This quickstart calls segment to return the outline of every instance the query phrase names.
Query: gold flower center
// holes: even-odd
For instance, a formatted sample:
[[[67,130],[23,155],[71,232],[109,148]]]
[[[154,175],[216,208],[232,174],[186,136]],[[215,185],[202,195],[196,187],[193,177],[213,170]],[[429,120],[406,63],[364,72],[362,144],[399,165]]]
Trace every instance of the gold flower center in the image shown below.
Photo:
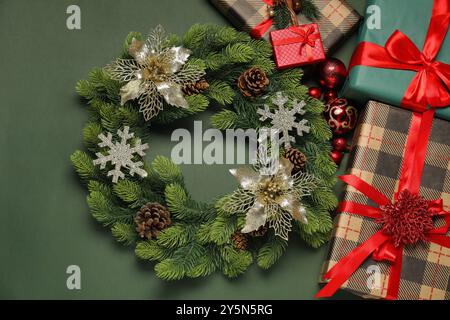
[[[150,55],[147,59],[146,67],[142,70],[143,74],[143,78],[146,80],[150,80],[154,82],[162,82],[166,81],[171,72],[170,64],[159,56],[155,55]]]
[[[261,182],[258,189],[259,193],[262,197],[263,199],[266,203],[275,201],[286,192],[284,186],[279,183],[272,178],[272,179],[265,181]]]

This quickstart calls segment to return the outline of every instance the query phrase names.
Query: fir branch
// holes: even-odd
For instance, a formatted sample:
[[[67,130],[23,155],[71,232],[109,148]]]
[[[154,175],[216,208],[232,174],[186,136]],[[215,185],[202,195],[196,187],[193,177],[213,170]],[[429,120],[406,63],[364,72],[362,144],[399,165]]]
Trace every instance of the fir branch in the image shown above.
[[[196,267],[197,263],[206,253],[206,248],[195,242],[190,242],[185,246],[178,248],[173,254],[170,258],[163,260],[157,264],[156,263],[155,269],[156,275],[162,279],[167,280],[178,280],[183,278],[189,273]]]
[[[245,272],[252,262],[253,262],[253,258],[250,252],[242,250],[240,251],[235,250],[232,246],[225,246],[223,247],[219,247],[220,255],[222,259],[222,270],[225,275],[229,277],[236,277]]]
[[[302,14],[310,20],[315,20],[319,19],[320,15],[320,12],[318,8],[315,3],[311,0],[302,0],[301,3],[301,14]]]
[[[188,217],[187,213],[186,206],[190,200],[190,198],[183,187],[181,185],[174,183],[176,184],[171,184],[166,187],[165,196],[168,205],[171,212],[176,215],[174,216],[182,221]]]
[[[99,192],[95,191],[90,194],[87,199],[88,204],[91,210],[91,213],[95,219],[101,223],[105,226],[113,225],[118,222],[127,223],[131,223],[133,219],[134,213],[124,208],[117,207],[103,194]]]
[[[110,199],[114,198],[113,197],[113,193],[112,188],[108,185],[98,181],[92,180],[88,182],[88,189],[89,193],[98,192],[102,194],[106,197]]]
[[[138,258],[145,260],[156,261],[160,261],[169,258],[172,253],[171,249],[164,248],[160,246],[153,240],[149,240],[147,241],[142,241],[138,242],[135,249],[135,253]]]
[[[213,273],[216,269],[215,261],[215,257],[213,256],[209,253],[208,253],[200,257],[200,258],[186,275],[191,278],[194,278],[205,277]]]
[[[117,240],[117,241],[122,243],[126,245],[130,245],[135,242],[137,234],[136,233],[135,229],[132,225],[124,223],[115,223],[112,228],[111,231],[113,235]]]
[[[195,227],[189,225],[175,224],[162,231],[158,236],[156,243],[160,246],[167,248],[174,248],[184,246],[190,242],[193,237],[195,233]]]
[[[214,127],[221,130],[231,129],[236,127],[239,120],[239,116],[237,113],[230,110],[224,110],[220,112],[211,117],[211,122],[213,126]]]
[[[218,216],[211,226],[210,235],[210,239],[215,243],[219,245],[230,243],[230,239],[232,235],[237,229],[237,222],[235,216]]]
[[[274,6],[274,9],[275,15],[273,19],[273,24],[276,29],[279,30],[288,28],[291,24],[291,15],[289,10],[287,6],[283,4],[282,5],[278,5]]]
[[[95,178],[97,170],[93,163],[93,161],[91,157],[86,153],[81,151],[76,151],[70,158],[72,163],[75,168],[76,171],[80,177],[83,181],[87,181],[91,179]]]
[[[141,188],[137,182],[135,182],[128,180],[120,180],[114,185],[113,190],[114,188],[114,193],[122,200],[127,203],[132,204],[137,202],[142,198],[143,194],[143,192]]]
[[[287,242],[280,238],[275,236],[271,236],[269,240],[262,246],[258,253],[257,262],[258,266],[264,269],[269,269],[283,254],[287,247]]]
[[[84,143],[86,148],[91,151],[94,152],[98,150],[98,142],[99,144],[100,140],[98,137],[103,131],[102,127],[97,123],[95,122],[88,122],[83,130]]]
[[[255,51],[249,44],[241,43],[235,43],[237,44],[228,45],[225,49],[224,53],[227,60],[231,63],[247,63],[251,61],[255,56],[256,52]]]
[[[210,99],[215,101],[222,105],[227,105],[232,103],[234,98],[235,92],[231,87],[230,85],[225,82],[221,81],[212,81],[214,82],[210,83],[210,87],[207,94]]]
[[[192,50],[196,50],[202,44],[203,40],[207,34],[208,29],[207,25],[195,24],[186,32],[183,38],[183,45],[188,48]]]
[[[163,182],[167,184],[174,183],[183,183],[183,178],[182,173],[179,167],[174,164],[171,160],[165,157],[161,156],[157,156],[152,162],[152,166],[154,171]]]

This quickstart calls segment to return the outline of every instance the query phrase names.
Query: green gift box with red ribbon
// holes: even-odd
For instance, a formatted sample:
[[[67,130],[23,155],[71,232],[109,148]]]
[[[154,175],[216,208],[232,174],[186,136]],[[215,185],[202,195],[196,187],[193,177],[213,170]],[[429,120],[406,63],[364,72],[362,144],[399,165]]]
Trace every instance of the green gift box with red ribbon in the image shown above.
[[[346,183],[341,203],[334,221],[334,229],[327,258],[324,265],[322,282],[327,283],[316,297],[331,297],[340,288],[367,298],[408,300],[450,300],[450,122],[434,117],[434,110],[417,113],[371,100],[362,112],[354,136],[348,173],[340,179]]]
[[[360,40],[352,58],[350,65],[349,77],[342,91],[343,95],[362,104],[370,100],[376,100],[396,106],[402,106],[414,111],[420,112],[430,107],[436,107],[436,116],[446,120],[450,120],[450,99],[449,91],[450,85],[450,38],[447,34],[449,21],[450,1],[446,0],[368,0],[366,20],[360,31]]]

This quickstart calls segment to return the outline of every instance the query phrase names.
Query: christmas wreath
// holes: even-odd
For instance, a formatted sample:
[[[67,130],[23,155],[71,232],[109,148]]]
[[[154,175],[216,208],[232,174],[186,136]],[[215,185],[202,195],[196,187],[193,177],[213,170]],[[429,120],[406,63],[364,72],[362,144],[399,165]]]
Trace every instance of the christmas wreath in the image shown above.
[[[327,241],[332,227],[330,213],[338,204],[332,189],[336,181],[335,174],[336,166],[330,158],[330,141],[332,134],[322,115],[324,108],[322,103],[308,95],[308,88],[300,84],[302,69],[276,70],[272,57],[272,46],[265,41],[254,40],[233,28],[210,25],[195,25],[181,38],[173,35],[165,36],[163,29],[158,27],[145,39],[138,33],[130,33],[125,42],[122,55],[104,68],[94,69],[87,79],[77,83],[77,92],[88,101],[89,120],[83,131],[85,151],[77,151],[70,157],[74,167],[89,191],[87,201],[94,218],[111,229],[113,236],[125,245],[135,245],[135,252],[139,258],[156,262],[155,270],[158,277],[168,280],[206,276],[218,269],[230,278],[242,274],[254,260],[263,269],[271,267],[281,256],[287,247],[289,231],[298,233],[303,240],[313,247],[319,247]],[[150,164],[145,163],[144,155],[149,145],[141,141],[152,135],[152,124],[166,124],[201,112],[211,105],[219,106],[220,110],[210,120],[217,129],[261,129],[267,127],[277,129],[282,143],[281,154],[277,166],[270,173],[262,174],[260,169],[273,159],[260,156],[254,167],[241,167],[231,171],[238,181],[236,190],[212,203],[201,203],[193,199],[185,187],[181,170],[167,158],[158,155]]]

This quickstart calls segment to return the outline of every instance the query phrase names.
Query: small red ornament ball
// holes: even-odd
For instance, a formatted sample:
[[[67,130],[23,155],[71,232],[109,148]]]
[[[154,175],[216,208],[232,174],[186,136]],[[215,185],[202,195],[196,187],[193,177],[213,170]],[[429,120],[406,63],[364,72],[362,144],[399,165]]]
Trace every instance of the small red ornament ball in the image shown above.
[[[357,121],[358,116],[358,112],[356,108],[350,105],[346,99],[342,98],[331,101],[325,105],[324,117],[331,129],[335,135],[343,135],[351,131],[355,128]]]
[[[342,138],[335,138],[332,142],[332,143],[334,150],[342,152],[344,152],[348,151],[349,147],[348,147],[346,139]]]
[[[331,89],[339,89],[344,83],[348,75],[347,68],[343,62],[335,58],[330,58],[321,64],[319,68],[319,81],[322,86]]]
[[[324,97],[325,102],[327,103],[334,100],[338,98],[338,94],[337,91],[333,90],[329,90],[325,92]]]
[[[342,162],[344,154],[342,152],[335,150],[334,149],[331,153],[331,159],[338,165]]]
[[[322,92],[321,88],[317,87],[310,87],[308,91],[310,96],[316,99],[318,99],[320,100],[322,96]]]

